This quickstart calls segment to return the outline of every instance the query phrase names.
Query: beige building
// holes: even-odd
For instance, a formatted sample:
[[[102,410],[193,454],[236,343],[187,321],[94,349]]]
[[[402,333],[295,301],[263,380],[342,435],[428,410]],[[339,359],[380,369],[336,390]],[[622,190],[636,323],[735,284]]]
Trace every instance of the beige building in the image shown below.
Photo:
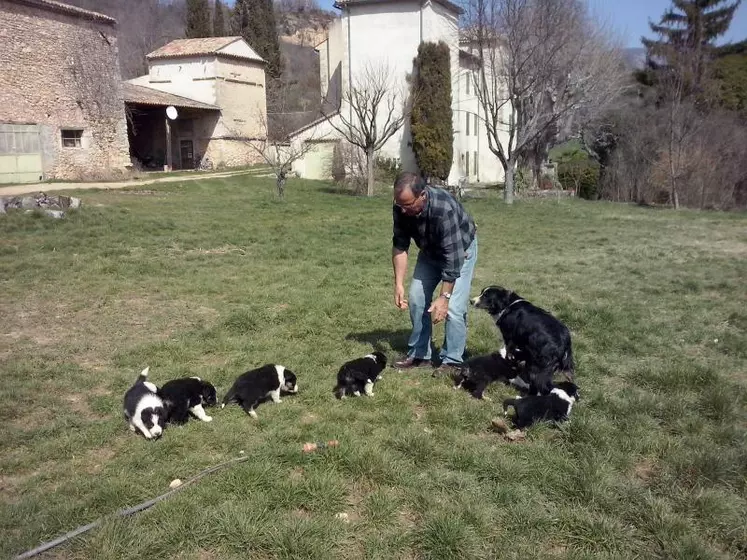
[[[235,166],[258,162],[262,159],[249,142],[253,139],[264,138],[266,127],[265,61],[240,37],[216,37],[210,38],[176,40],[147,55],[149,74],[130,80],[125,85],[125,99],[132,116],[130,139],[132,155],[148,166],[157,167],[167,163],[168,144],[165,136],[169,133],[174,168],[190,168],[206,164],[214,166]],[[170,104],[176,108],[178,116],[167,124],[166,109]]]
[[[85,177],[99,170],[123,169],[130,164],[126,122],[118,60],[116,22],[107,16],[50,0],[0,0],[0,184],[56,178],[72,179]]]

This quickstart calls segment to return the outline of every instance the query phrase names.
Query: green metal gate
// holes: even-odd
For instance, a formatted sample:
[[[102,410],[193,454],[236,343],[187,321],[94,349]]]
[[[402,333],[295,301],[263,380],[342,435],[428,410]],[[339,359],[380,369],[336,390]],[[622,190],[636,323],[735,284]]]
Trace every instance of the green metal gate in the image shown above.
[[[42,158],[38,125],[28,124],[14,124],[0,123],[0,184],[31,182],[42,181],[43,175]]]

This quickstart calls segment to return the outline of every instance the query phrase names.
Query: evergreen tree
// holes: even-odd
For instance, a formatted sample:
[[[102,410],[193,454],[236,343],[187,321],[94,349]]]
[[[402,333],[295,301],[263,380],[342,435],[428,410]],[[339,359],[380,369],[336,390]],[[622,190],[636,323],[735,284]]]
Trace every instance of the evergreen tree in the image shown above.
[[[212,33],[208,0],[186,0],[186,6],[187,12],[186,17],[185,36],[188,38],[196,38],[211,37]]]
[[[221,0],[215,0],[214,12],[213,21],[213,35],[217,37],[221,37],[226,35],[226,32],[224,16],[224,7]]]
[[[280,52],[278,36],[275,23],[275,16],[272,0],[236,0],[233,19],[235,32],[241,35],[247,42],[267,63],[266,72],[270,78],[278,78],[282,72],[282,60]]]
[[[450,50],[444,42],[434,43],[425,42],[420,44],[414,63],[415,71],[412,85],[413,101],[411,116],[411,128],[413,151],[422,174],[428,178],[435,178],[445,181],[448,177],[452,165],[453,149],[453,134],[450,62]]]
[[[671,69],[687,74],[686,78],[691,87],[698,89],[702,83],[707,63],[713,52],[715,40],[726,33],[741,0],[672,0],[672,6],[664,13],[659,24],[649,23],[651,29],[660,39],[641,38],[646,49],[648,65],[654,73],[658,70]]]

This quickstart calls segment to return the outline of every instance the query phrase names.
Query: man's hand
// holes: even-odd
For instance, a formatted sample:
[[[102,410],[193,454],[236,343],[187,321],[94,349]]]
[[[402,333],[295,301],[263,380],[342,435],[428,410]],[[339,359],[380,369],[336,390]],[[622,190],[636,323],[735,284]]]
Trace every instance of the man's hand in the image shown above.
[[[405,298],[405,293],[404,286],[400,285],[396,285],[395,290],[394,299],[396,307],[403,310],[409,308],[408,302]]]
[[[434,324],[438,324],[446,318],[448,310],[448,300],[444,297],[439,296],[432,304],[427,311],[431,314],[431,319]]]

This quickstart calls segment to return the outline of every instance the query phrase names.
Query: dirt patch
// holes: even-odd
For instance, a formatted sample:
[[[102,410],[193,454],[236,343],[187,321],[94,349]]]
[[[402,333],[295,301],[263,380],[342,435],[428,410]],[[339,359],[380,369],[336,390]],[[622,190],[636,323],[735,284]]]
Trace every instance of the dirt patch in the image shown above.
[[[654,459],[646,457],[640,460],[633,466],[631,474],[634,479],[639,481],[644,484],[648,484],[659,472],[659,468]]]
[[[291,470],[289,474],[289,478],[294,481],[299,481],[303,479],[305,475],[305,470],[301,467],[296,467]]]
[[[68,403],[69,408],[81,416],[87,419],[95,420],[103,418],[103,416],[94,412],[91,408],[88,398],[93,397],[109,396],[113,393],[109,390],[99,387],[88,391],[84,394],[69,394],[64,397],[64,400]]]
[[[117,453],[115,449],[109,448],[99,448],[90,450],[85,454],[84,463],[84,469],[89,474],[95,475],[100,473],[108,463],[112,461]]]
[[[292,517],[300,519],[307,519],[305,520],[311,519],[312,515],[309,511],[304,508],[297,508],[293,510],[292,509],[291,515]]]
[[[414,415],[416,420],[419,421],[425,416],[426,412],[426,408],[422,405],[415,405],[413,408]]]
[[[308,412],[302,416],[301,421],[302,424],[306,425],[315,423],[318,419],[318,416],[312,413]]]
[[[177,330],[191,326],[200,321],[213,322],[220,316],[215,309],[199,305],[189,301],[160,299],[139,294],[124,294],[117,298],[105,298],[101,301],[84,301],[66,300],[62,297],[53,300],[31,296],[21,300],[0,300],[0,323],[5,325],[0,332],[0,343],[8,344],[12,352],[20,346],[31,344],[42,349],[64,345],[69,358],[83,367],[89,366],[96,370],[104,369],[114,348],[144,340],[155,341],[168,339]]]

